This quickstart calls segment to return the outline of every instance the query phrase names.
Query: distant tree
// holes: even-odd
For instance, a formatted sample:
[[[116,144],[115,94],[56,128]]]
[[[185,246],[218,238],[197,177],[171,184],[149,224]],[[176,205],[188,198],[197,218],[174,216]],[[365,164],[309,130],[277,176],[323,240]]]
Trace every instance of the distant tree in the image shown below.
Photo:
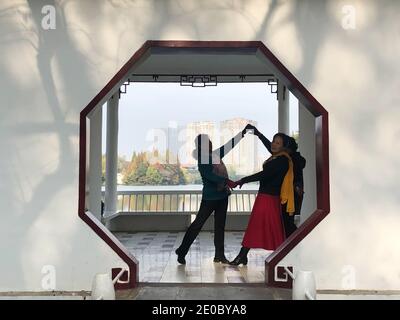
[[[163,179],[162,175],[160,173],[155,167],[149,166],[147,169],[146,174],[146,178],[145,180],[146,184],[155,185],[159,185],[162,183]]]
[[[145,152],[138,153],[134,152],[130,163],[126,167],[123,173],[123,178],[122,180],[125,185],[132,185],[145,184],[146,179],[146,175],[149,164],[147,160]]]
[[[146,177],[148,166],[146,163],[141,163],[136,170],[131,172],[123,177],[123,183],[127,185],[142,185],[146,184]]]
[[[160,173],[162,177],[162,181],[161,184],[164,185],[175,185],[186,184],[186,180],[183,172],[179,165],[175,164],[157,164],[153,167]]]
[[[148,159],[152,159],[152,156],[159,155],[159,151],[154,149],[151,153],[145,152],[133,153],[131,161],[126,164],[121,158],[121,168],[123,168],[123,184],[128,185],[180,185],[188,183],[187,178],[183,170],[179,161],[175,164],[155,162],[149,162]],[[164,153],[161,158],[167,158],[167,153]],[[169,160],[173,156],[171,152],[169,152]]]
[[[176,168],[177,174],[178,184],[185,184],[187,183],[182,169],[181,164],[178,158],[177,160]]]
[[[182,168],[182,171],[185,178],[186,184],[202,184],[202,181],[201,176],[198,170],[196,169],[197,170],[186,168]]]
[[[124,173],[127,169],[130,163],[130,162],[125,159],[125,157],[118,157],[118,173],[120,173],[124,174]]]
[[[130,162],[125,159],[125,157],[118,157],[117,172],[118,173],[120,173],[124,175],[127,170],[130,163]],[[106,183],[105,182],[106,161],[106,155],[102,155],[102,175],[101,180],[102,178],[102,184]]]

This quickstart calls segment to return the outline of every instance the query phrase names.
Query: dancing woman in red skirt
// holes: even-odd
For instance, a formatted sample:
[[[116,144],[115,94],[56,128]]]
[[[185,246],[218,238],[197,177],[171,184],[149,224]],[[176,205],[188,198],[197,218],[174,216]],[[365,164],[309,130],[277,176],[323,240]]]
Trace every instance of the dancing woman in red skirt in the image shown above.
[[[255,200],[250,218],[242,243],[242,247],[238,256],[229,264],[237,266],[241,264],[246,265],[248,260],[247,257],[250,248],[260,248],[268,250],[275,250],[285,239],[285,233],[281,216],[281,204],[286,203],[288,210],[294,212],[293,177],[293,165],[290,157],[286,151],[289,141],[289,136],[282,133],[277,133],[274,137],[271,146],[271,150],[272,156],[264,162],[262,171],[258,173],[245,177],[235,183],[241,186],[245,183],[260,181],[260,185],[258,194]]]

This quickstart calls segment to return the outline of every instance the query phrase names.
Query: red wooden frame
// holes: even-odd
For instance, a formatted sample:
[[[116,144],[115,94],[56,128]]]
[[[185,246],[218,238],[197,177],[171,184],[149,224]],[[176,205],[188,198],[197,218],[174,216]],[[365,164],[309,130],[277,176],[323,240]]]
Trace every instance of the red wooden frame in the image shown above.
[[[110,231],[89,212],[85,211],[85,203],[87,139],[86,121],[87,116],[116,85],[125,78],[135,63],[152,47],[177,48],[258,48],[272,64],[273,71],[280,74],[280,79],[296,96],[301,102],[316,118],[316,159],[317,181],[317,209],[287,240],[269,256],[265,262],[265,278],[267,286],[291,288],[291,280],[288,276],[285,280],[275,279],[277,275],[282,274],[282,269],[277,268],[278,263],[325,218],[330,211],[329,180],[329,145],[328,122],[328,113],[323,107],[261,41],[146,41],[143,45],[80,113],[79,193],[78,213],[80,218],[88,224],[90,228],[106,242],[128,266],[129,270],[128,282],[124,284],[117,284],[116,289],[132,288],[138,285],[138,261],[126,249]],[[117,274],[117,269],[112,272]]]

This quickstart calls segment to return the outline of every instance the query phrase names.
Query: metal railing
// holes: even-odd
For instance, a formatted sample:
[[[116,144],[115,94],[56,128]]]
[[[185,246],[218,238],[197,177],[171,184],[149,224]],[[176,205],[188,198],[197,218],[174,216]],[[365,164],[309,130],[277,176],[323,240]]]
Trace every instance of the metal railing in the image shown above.
[[[202,195],[201,190],[142,190],[138,191],[118,191],[117,196],[117,213],[155,213],[194,214],[198,212],[200,206]],[[234,190],[229,198],[228,207],[228,214],[243,214],[250,213],[256,197],[257,190]]]

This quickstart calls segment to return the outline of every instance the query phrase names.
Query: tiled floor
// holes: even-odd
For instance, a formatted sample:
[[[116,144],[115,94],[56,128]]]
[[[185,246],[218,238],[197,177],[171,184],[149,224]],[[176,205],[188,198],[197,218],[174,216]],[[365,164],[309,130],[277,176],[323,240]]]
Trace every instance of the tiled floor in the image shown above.
[[[184,232],[161,232],[145,233],[140,232],[136,233],[114,233],[126,247],[139,261],[139,282],[184,283],[264,283],[264,262],[266,257],[272,252],[260,249],[254,249],[250,251],[248,256],[249,260],[247,266],[234,267],[227,265],[213,263],[214,253],[213,232],[201,232],[191,247],[186,259],[186,265],[180,265],[176,259],[177,257],[174,251],[180,244],[184,235]],[[225,232],[225,253],[228,260],[233,260],[239,252],[243,236],[243,232]]]

